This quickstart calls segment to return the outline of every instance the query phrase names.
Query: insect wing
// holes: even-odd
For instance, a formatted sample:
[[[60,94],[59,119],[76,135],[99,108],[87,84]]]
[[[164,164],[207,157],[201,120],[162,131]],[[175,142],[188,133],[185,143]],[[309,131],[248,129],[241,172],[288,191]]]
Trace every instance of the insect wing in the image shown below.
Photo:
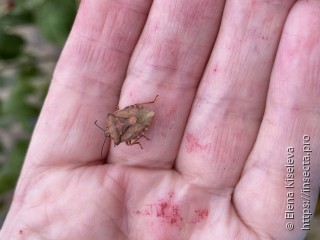
[[[112,114],[108,114],[107,118],[107,122],[110,136],[116,145],[118,145],[120,142],[120,135],[117,128],[117,118]]]
[[[126,119],[122,118],[116,118],[115,122],[116,124],[117,131],[120,136],[123,135],[126,130],[132,125],[133,125],[130,121],[131,118]],[[137,121],[133,121],[134,123]],[[134,118],[133,116],[132,118]]]
[[[136,124],[133,125],[127,129],[125,133],[121,136],[121,142],[123,142],[131,140],[136,138],[136,137],[147,127],[141,124],[136,123]]]
[[[145,127],[150,125],[153,118],[155,114],[154,111],[148,110],[150,109],[141,108],[143,109],[139,109],[139,111],[137,113],[137,123],[138,123],[145,126]]]

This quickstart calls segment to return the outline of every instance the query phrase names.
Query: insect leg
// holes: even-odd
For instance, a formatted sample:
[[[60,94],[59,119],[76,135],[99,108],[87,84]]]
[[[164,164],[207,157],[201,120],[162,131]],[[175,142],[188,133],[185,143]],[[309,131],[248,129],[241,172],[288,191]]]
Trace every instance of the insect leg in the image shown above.
[[[143,149],[142,144],[141,146],[140,142],[137,141],[141,138],[139,138],[137,139],[133,142],[130,141],[132,140],[126,141],[127,146],[128,145],[131,146],[137,144],[139,145],[141,149]]]
[[[141,135],[139,139],[142,137],[143,137],[148,140],[151,140],[149,138],[142,134]]]
[[[135,104],[133,105],[138,105],[149,104],[154,103],[159,95],[156,95],[156,96],[153,101],[146,102],[142,103]]]

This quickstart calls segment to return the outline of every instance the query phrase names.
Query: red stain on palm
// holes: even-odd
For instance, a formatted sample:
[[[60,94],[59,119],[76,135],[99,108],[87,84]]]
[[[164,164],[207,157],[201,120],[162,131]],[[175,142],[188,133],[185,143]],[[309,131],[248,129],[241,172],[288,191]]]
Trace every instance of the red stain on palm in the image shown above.
[[[135,212],[136,214],[146,216],[154,216],[161,219],[163,221],[172,225],[176,225],[182,222],[182,218],[179,212],[179,205],[172,200],[173,196],[173,192],[169,192],[168,194],[168,198],[158,200],[156,203],[152,204],[148,204],[142,209]]]
[[[218,64],[214,65],[213,70],[212,68],[213,72],[213,73],[217,73],[218,71],[218,65],[216,65]]]
[[[199,209],[201,210],[196,210],[195,212],[197,215],[197,222],[201,222],[199,221],[206,219],[208,216],[208,210],[206,209]]]
[[[166,222],[171,224],[172,225],[178,222],[179,220],[182,221],[182,219],[179,213],[179,208],[177,204],[170,202],[165,201],[167,200],[163,200],[156,204],[156,209],[157,213],[156,216],[163,219]]]
[[[20,236],[21,235],[23,234],[23,230],[21,228],[19,231]]]
[[[158,207],[159,207],[157,210],[157,214],[158,218],[160,216],[164,217],[165,216],[165,212],[168,207],[168,203],[166,202],[162,202],[164,203],[160,203]]]
[[[180,211],[180,201],[174,201],[174,192],[169,192],[166,198],[159,199],[157,202],[150,204],[146,204],[140,209],[134,212],[135,214],[152,218],[161,220],[159,222],[165,223],[178,228],[180,231],[184,223],[186,223],[181,216]],[[198,224],[203,221],[204,221],[208,218],[209,212],[205,207],[201,209],[197,209],[192,212],[194,213],[190,215],[191,219],[187,222],[193,224]],[[154,224],[154,222],[151,223]]]
[[[152,215],[153,213],[153,205],[151,204],[147,204],[144,206],[146,207],[140,210],[137,210],[135,213],[139,215],[148,216]]]
[[[195,137],[193,134],[189,133],[187,133],[186,136],[187,145],[186,148],[187,152],[192,153],[190,152],[196,151],[200,151],[204,150],[208,148],[208,144],[201,144],[199,138]]]

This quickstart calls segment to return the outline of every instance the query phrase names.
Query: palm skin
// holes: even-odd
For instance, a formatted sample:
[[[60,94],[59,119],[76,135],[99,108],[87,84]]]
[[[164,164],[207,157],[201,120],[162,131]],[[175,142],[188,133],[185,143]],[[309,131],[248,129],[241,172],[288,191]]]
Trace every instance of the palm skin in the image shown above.
[[[196,1],[125,1],[120,4],[115,1],[81,1],[77,19],[57,66],[50,89],[34,133],[9,213],[0,233],[0,239],[157,239],[302,239],[307,232],[300,230],[302,205],[299,195],[302,175],[300,164],[303,135],[309,135],[313,152],[311,166],[311,210],[313,212],[320,183],[319,141],[315,141],[320,136],[319,98],[320,90],[319,67],[320,39],[319,22],[320,4],[316,1],[262,1],[258,3],[251,1],[220,1],[216,0]],[[93,124],[97,118],[100,124],[106,123],[106,113],[114,111],[119,102],[120,108],[133,104],[152,100],[158,93],[160,98],[149,106],[156,114],[147,135],[151,141],[141,140],[143,151],[136,145],[129,147],[123,143],[116,147],[111,143],[100,158],[100,149],[104,136]],[[285,189],[287,150],[289,146],[294,146],[297,165],[295,172],[296,185],[294,189]],[[295,227],[292,231],[286,229],[285,211],[288,190],[295,192],[295,218],[291,221]]]

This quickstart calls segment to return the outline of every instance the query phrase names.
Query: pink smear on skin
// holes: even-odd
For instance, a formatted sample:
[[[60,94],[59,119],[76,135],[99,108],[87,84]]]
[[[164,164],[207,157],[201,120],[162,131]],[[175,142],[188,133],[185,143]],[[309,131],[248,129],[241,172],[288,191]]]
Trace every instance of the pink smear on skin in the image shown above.
[[[156,203],[150,204],[145,205],[145,207],[135,212],[136,214],[144,216],[154,216],[161,219],[163,222],[168,223],[171,225],[177,225],[177,224],[182,222],[182,218],[179,212],[179,204],[175,203],[172,199],[174,194],[173,192],[169,192],[167,198],[158,200]]]
[[[156,202],[152,204],[145,204],[143,208],[134,212],[136,214],[142,216],[146,216],[155,217],[163,222],[177,227],[181,230],[184,223],[184,219],[182,217],[180,211],[181,203],[178,203],[173,200],[174,194],[173,192],[169,192],[166,198],[160,199]],[[190,218],[193,220],[187,222],[189,223],[196,224],[206,219],[209,214],[208,209],[196,209]]]
[[[189,153],[196,151],[202,151],[208,148],[208,144],[201,144],[200,140],[192,134],[191,133],[187,133],[186,136],[186,140],[187,142],[186,147],[186,151]]]

